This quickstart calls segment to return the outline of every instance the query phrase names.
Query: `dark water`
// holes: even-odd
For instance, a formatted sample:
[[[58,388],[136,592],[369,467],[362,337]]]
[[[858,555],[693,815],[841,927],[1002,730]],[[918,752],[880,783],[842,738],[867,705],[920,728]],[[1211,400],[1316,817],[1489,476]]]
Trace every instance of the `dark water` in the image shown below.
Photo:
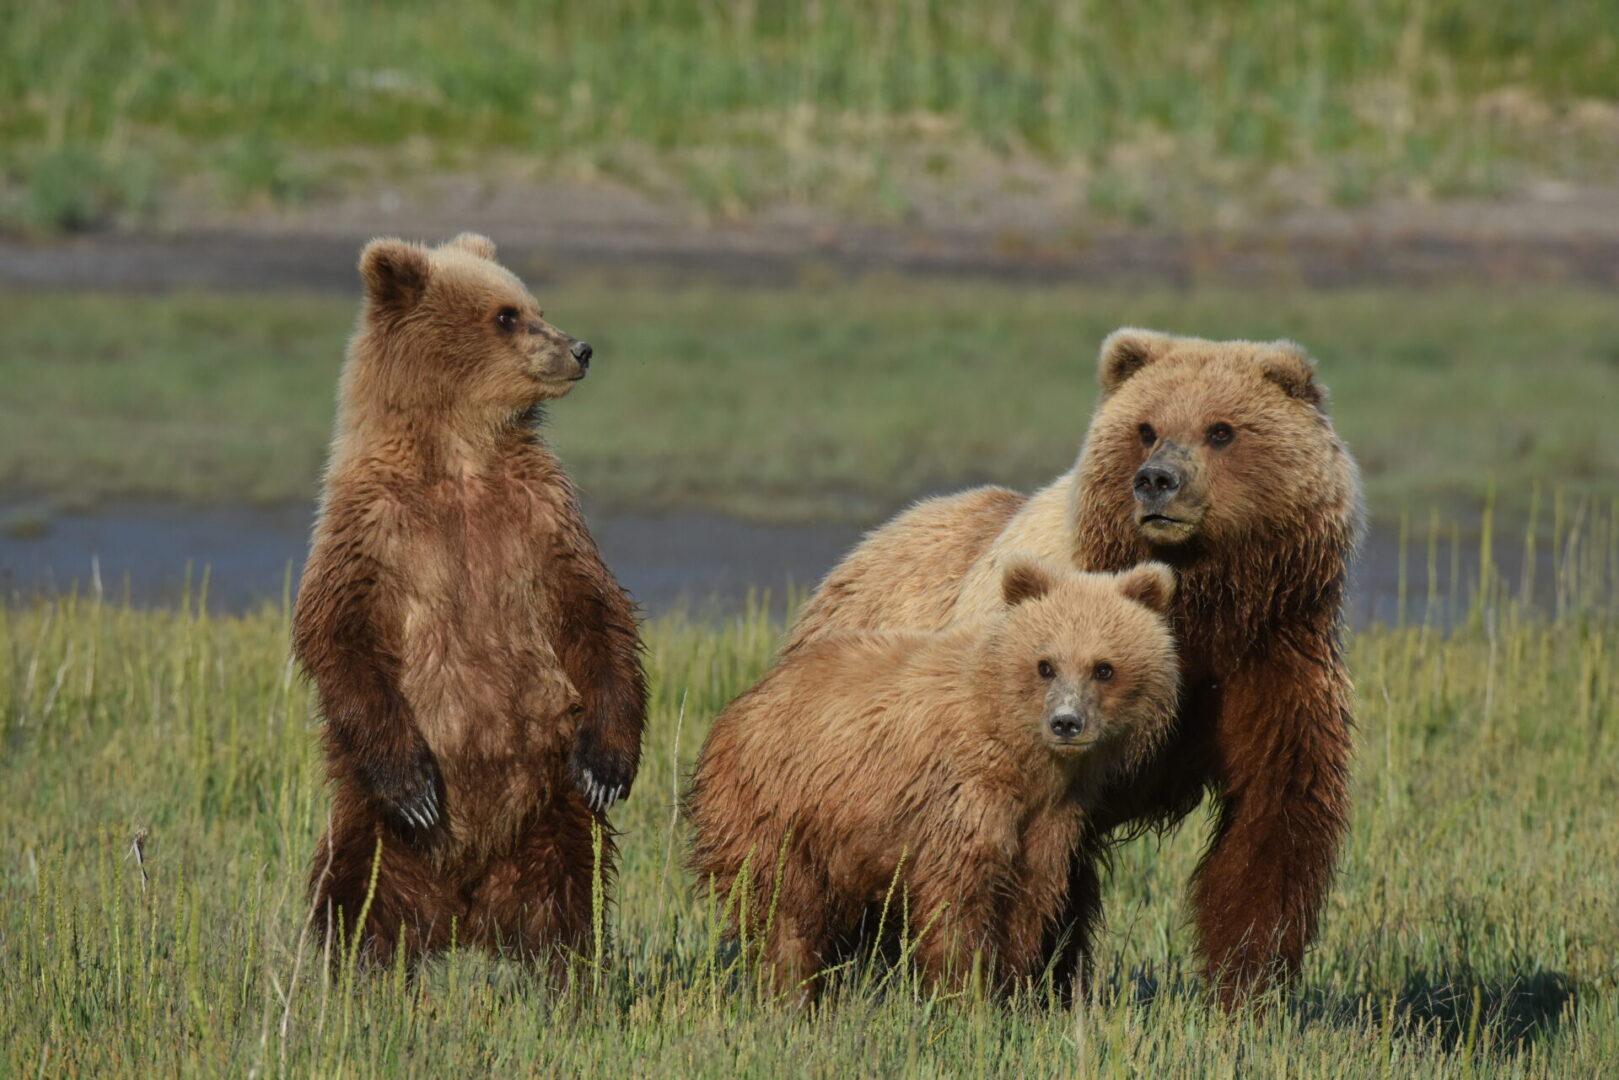
[[[175,602],[191,580],[193,596],[206,568],[208,606],[218,612],[240,611],[291,594],[305,558],[314,507],[206,507],[137,503],[114,504],[92,513],[43,515],[24,505],[0,503],[0,592],[10,597],[88,588],[98,573],[105,595],[146,605]],[[586,508],[591,526],[606,559],[624,585],[650,615],[684,607],[697,613],[724,613],[742,606],[750,590],[768,590],[779,609],[788,588],[807,589],[860,537],[859,525],[765,525],[704,513],[605,513]]]
[[[240,611],[291,593],[305,556],[313,508],[200,507],[139,503],[115,504],[93,513],[42,514],[20,504],[0,502],[0,593],[12,597],[87,588],[97,572],[106,596],[145,605],[175,602],[191,580],[194,594],[206,568],[208,607],[218,612]],[[682,607],[699,614],[723,614],[740,608],[751,590],[768,590],[778,611],[788,590],[811,588],[864,531],[858,524],[768,525],[697,512],[658,514],[613,512],[587,507],[590,523],[610,567],[651,616]],[[1479,572],[1478,541],[1464,539],[1454,552],[1459,596],[1451,596],[1452,551],[1448,542],[1438,551],[1436,583],[1441,605],[1430,612],[1425,546],[1414,539],[1407,547],[1406,618],[1448,622],[1460,611]],[[1374,528],[1356,570],[1349,614],[1354,625],[1396,620],[1400,594],[1400,547],[1397,533]],[[1522,544],[1497,545],[1496,566],[1513,582],[1521,576]],[[1543,549],[1536,558],[1539,581],[1551,581],[1551,557]]]

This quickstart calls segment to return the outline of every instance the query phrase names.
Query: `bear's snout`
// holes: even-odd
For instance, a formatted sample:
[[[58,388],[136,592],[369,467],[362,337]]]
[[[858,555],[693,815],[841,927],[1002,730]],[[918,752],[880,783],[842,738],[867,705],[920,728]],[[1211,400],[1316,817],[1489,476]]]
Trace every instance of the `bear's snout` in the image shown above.
[[[1164,462],[1150,461],[1138,469],[1134,476],[1133,487],[1135,498],[1143,504],[1151,505],[1165,502],[1178,493],[1185,481],[1184,473],[1176,466]]]
[[[1075,712],[1061,712],[1051,716],[1048,721],[1048,725],[1052,734],[1059,740],[1072,740],[1077,738],[1083,733],[1085,726],[1083,718]]]
[[[588,342],[581,340],[576,340],[569,346],[569,352],[579,364],[581,370],[588,370],[593,354],[593,348]]]
[[[1132,479],[1132,491],[1136,505],[1136,522],[1149,542],[1157,544],[1175,544],[1189,539],[1197,530],[1206,509],[1203,481],[1196,463],[1186,449],[1176,442],[1165,439],[1136,471]]]

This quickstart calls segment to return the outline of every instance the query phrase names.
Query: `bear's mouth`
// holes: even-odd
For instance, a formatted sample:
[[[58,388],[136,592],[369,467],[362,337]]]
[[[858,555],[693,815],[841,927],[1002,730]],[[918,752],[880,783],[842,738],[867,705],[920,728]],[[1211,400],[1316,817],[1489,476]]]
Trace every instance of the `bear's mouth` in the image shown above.
[[[1199,521],[1173,517],[1162,513],[1149,513],[1139,516],[1137,520],[1138,528],[1151,539],[1177,541],[1189,538],[1196,531]]]
[[[1134,514],[1136,527],[1142,535],[1151,542],[1176,544],[1186,541],[1197,533],[1206,515],[1207,506],[1204,500],[1182,491],[1177,497],[1145,500],[1138,499]]]
[[[1096,735],[1088,733],[1068,738],[1061,738],[1048,733],[1045,737],[1045,741],[1049,749],[1060,757],[1070,757],[1087,750],[1093,746],[1098,740]]]

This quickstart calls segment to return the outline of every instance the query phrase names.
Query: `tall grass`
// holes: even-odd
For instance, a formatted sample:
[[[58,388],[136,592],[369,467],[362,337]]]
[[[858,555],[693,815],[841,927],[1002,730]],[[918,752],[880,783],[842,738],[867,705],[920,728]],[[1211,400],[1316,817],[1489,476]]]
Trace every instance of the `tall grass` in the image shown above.
[[[821,1015],[796,1018],[757,999],[744,954],[719,943],[713,902],[695,899],[678,862],[684,839],[673,801],[712,715],[768,665],[779,627],[756,611],[713,626],[668,617],[647,629],[654,701],[645,764],[633,797],[614,814],[624,852],[605,970],[582,959],[564,985],[549,987],[520,967],[463,952],[430,962],[416,978],[399,969],[333,978],[307,937],[303,873],[326,806],[307,691],[286,660],[287,609],[213,619],[197,595],[171,610],[133,611],[92,594],[0,608],[0,699],[5,705],[0,795],[0,1075],[471,1075],[485,1072],[638,1075],[961,1075],[1595,1077],[1619,1058],[1619,802],[1619,532],[1612,517],[1569,505],[1560,518],[1550,612],[1522,601],[1536,587],[1486,565],[1472,582],[1458,582],[1464,619],[1445,629],[1446,584],[1425,614],[1356,635],[1350,652],[1361,700],[1355,819],[1321,942],[1308,959],[1300,993],[1266,1012],[1225,1019],[1199,995],[1181,901],[1202,824],[1125,848],[1111,882],[1095,999],[1075,1010],[932,998],[903,973],[884,979],[865,966],[845,973]],[[1434,559],[1414,537],[1413,560]]]
[[[40,179],[19,211],[71,227],[122,198],[153,198],[156,174],[212,183],[216,195],[296,198],[310,187],[316,157],[329,177],[356,166],[355,150],[393,147],[419,169],[510,156],[577,177],[611,173],[725,208],[767,198],[815,197],[852,187],[869,203],[891,197],[907,172],[979,171],[985,157],[1012,153],[1060,164],[1098,210],[1131,216],[1217,188],[1230,195],[1278,169],[1342,202],[1396,190],[1492,190],[1529,174],[1590,175],[1613,164],[1613,119],[1599,103],[1619,98],[1618,15],[1606,0],[1567,0],[1541,7],[1459,0],[1269,3],[1149,1],[1119,7],[1045,0],[1017,4],[915,0],[789,4],[600,0],[594,3],[218,3],[116,4],[77,1],[0,7],[0,141],[14,149],[12,177]]]

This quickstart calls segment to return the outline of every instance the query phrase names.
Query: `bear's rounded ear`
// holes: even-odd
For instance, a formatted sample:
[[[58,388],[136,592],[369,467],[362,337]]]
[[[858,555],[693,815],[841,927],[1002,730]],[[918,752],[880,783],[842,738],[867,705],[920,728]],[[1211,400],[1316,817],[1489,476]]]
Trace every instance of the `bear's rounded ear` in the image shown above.
[[[457,248],[479,257],[493,261],[496,254],[496,247],[492,240],[480,234],[472,232],[461,232],[444,246]]]
[[[1265,347],[1259,357],[1259,363],[1265,378],[1281,387],[1288,395],[1322,409],[1325,404],[1325,394],[1322,387],[1315,382],[1315,366],[1307,352],[1300,346],[1290,341],[1279,340]]]
[[[1002,594],[1004,602],[1009,606],[1014,606],[1046,595],[1055,585],[1054,579],[1047,568],[1033,561],[1022,559],[1009,563],[1002,576]]]
[[[1122,594],[1127,598],[1143,605],[1160,614],[1166,614],[1176,591],[1177,581],[1171,568],[1160,562],[1146,562],[1121,573],[1118,579]]]
[[[1104,396],[1110,394],[1138,371],[1164,354],[1174,340],[1173,336],[1153,331],[1127,327],[1115,331],[1106,338],[1101,347],[1098,364],[1098,377]]]
[[[369,301],[379,308],[399,310],[408,309],[418,302],[426,288],[430,272],[429,255],[423,247],[397,238],[380,238],[370,242],[362,251],[359,267]]]

